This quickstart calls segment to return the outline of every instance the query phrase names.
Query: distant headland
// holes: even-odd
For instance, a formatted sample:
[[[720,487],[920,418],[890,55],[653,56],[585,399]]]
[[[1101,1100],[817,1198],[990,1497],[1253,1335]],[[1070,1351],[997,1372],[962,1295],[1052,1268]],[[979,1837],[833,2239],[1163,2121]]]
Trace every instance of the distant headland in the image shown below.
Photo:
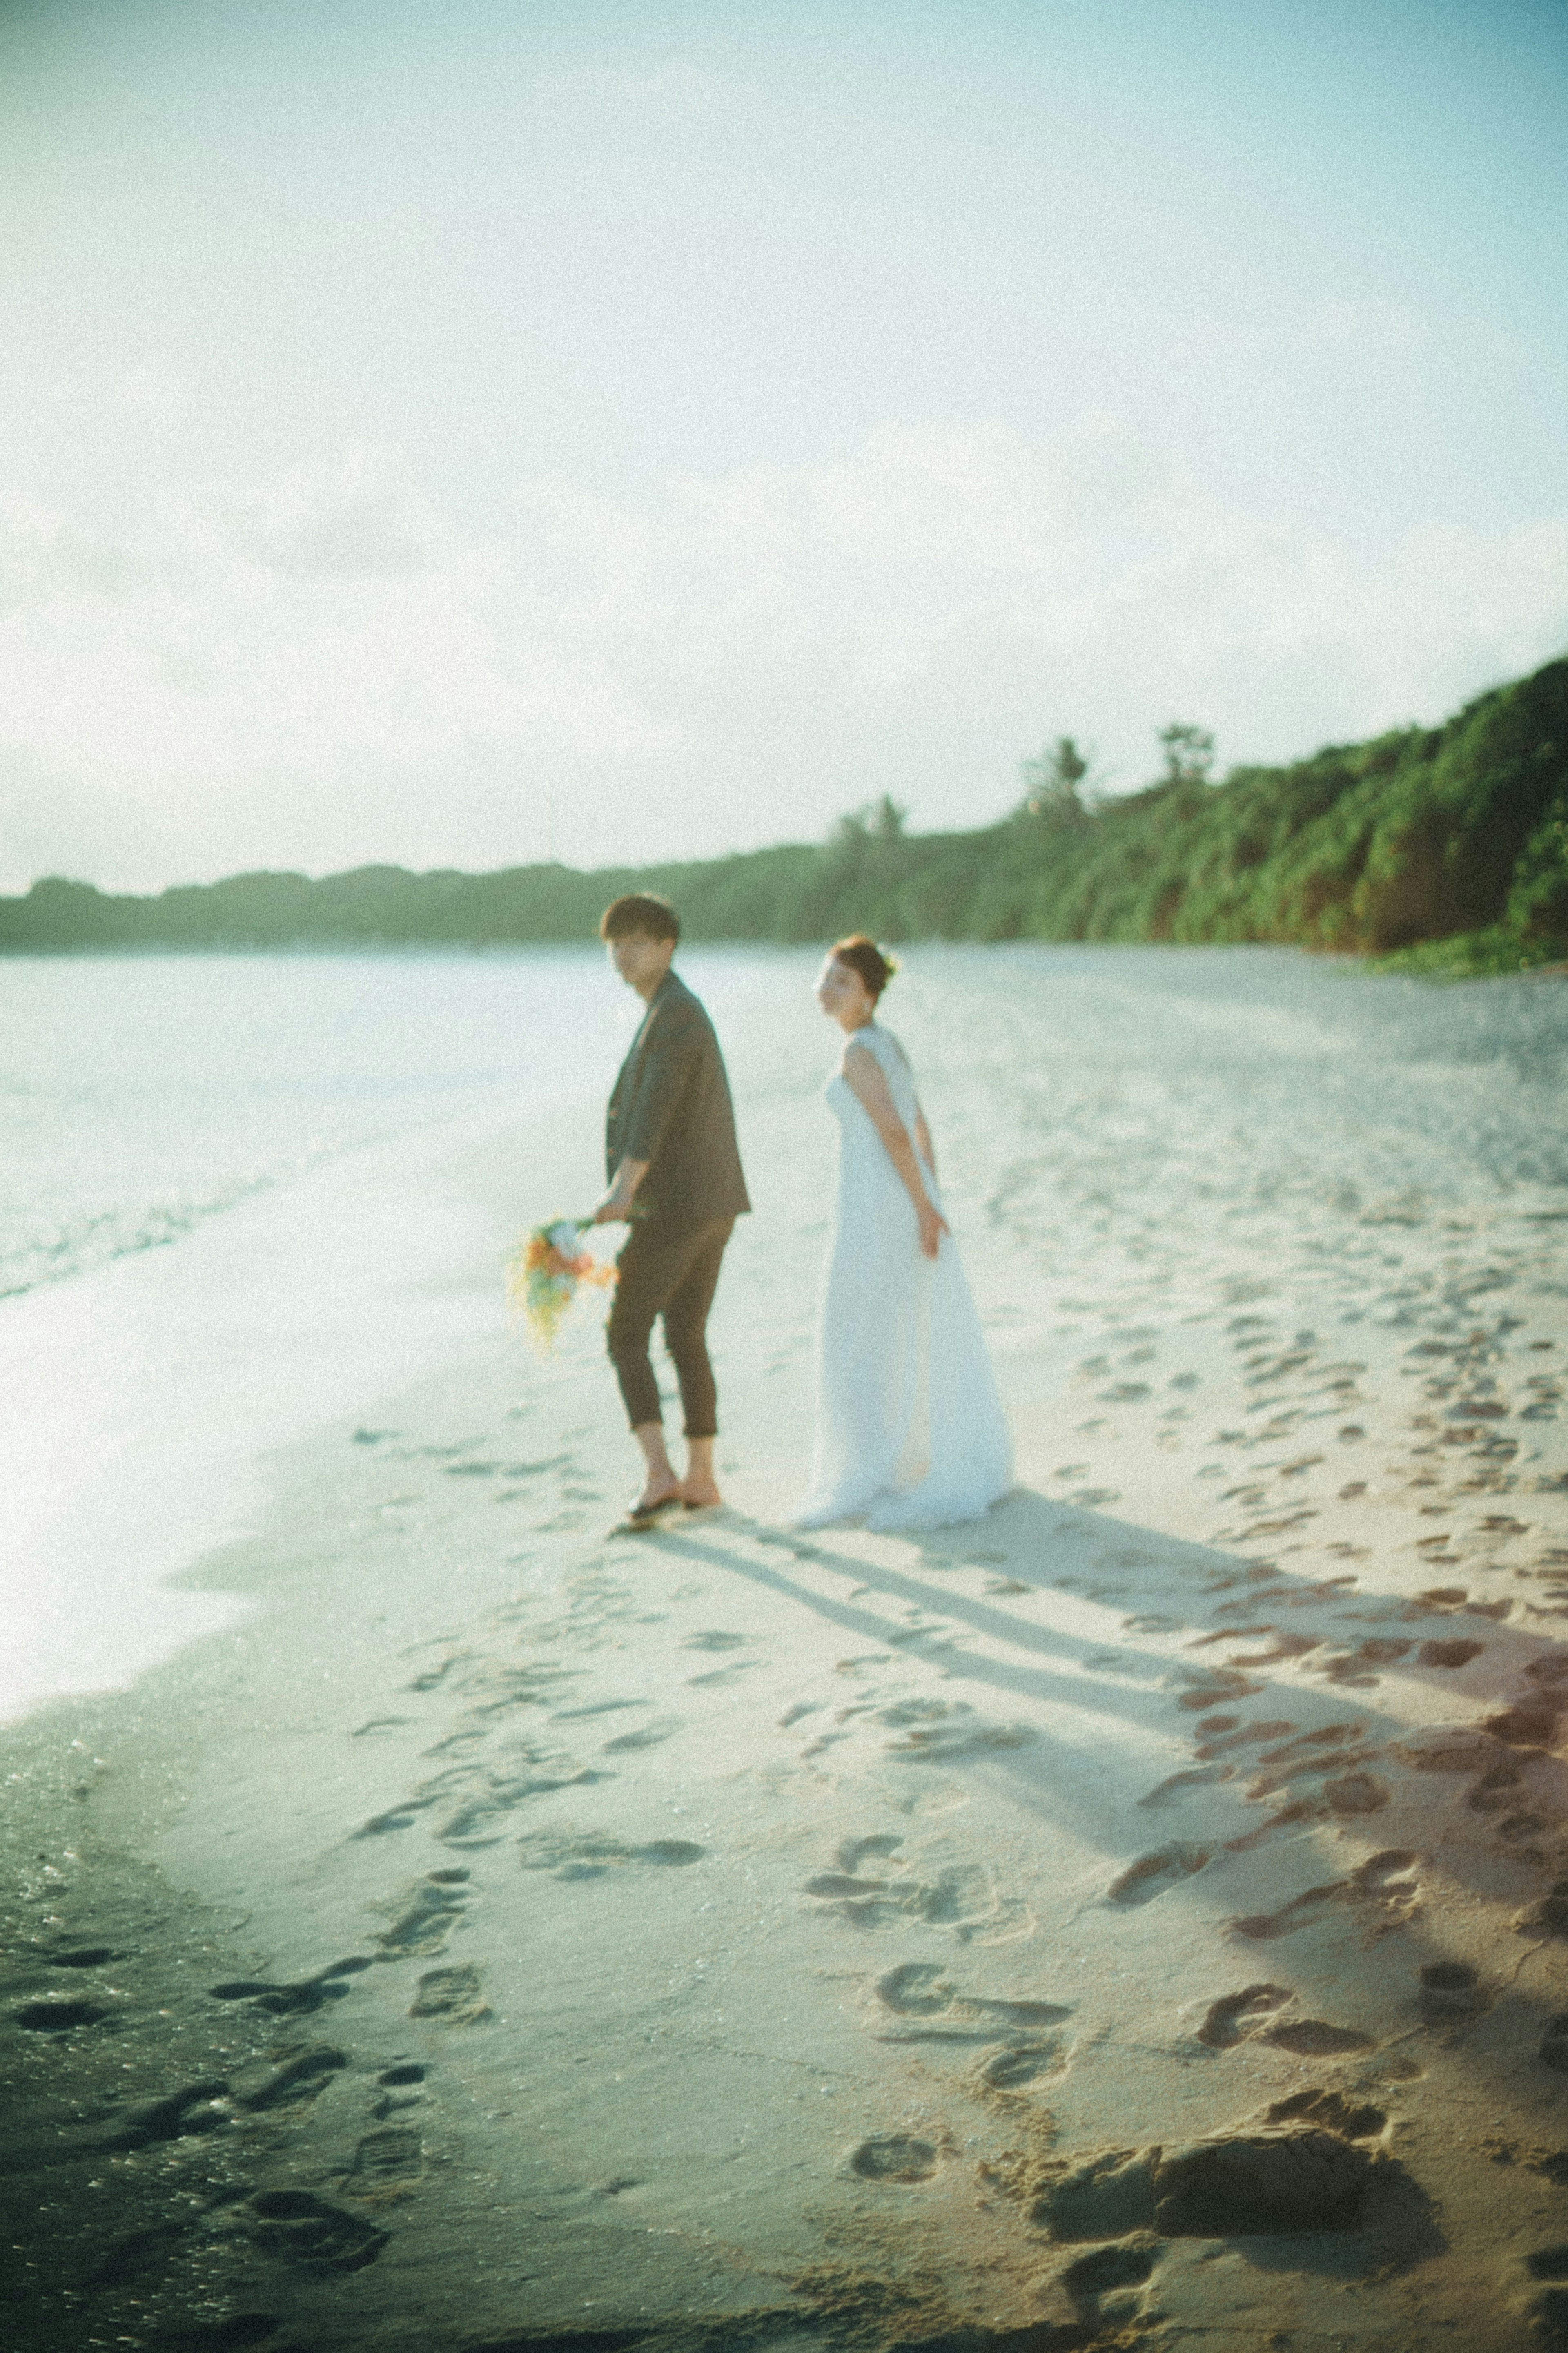
[[[999,823],[964,832],[910,835],[891,798],[841,820],[826,844],[782,846],[705,861],[583,872],[549,863],[479,875],[374,866],[321,879],[267,871],[144,897],[105,894],[88,883],[50,877],[0,902],[0,953],[564,944],[591,938],[605,901],[633,888],[673,897],[691,941],[810,943],[858,927],[891,940],[1279,943],[1388,957],[1411,969],[1473,974],[1568,960],[1568,658],[1479,697],[1437,728],[1409,727],[1279,767],[1242,767],[1212,781],[1212,742],[1198,728],[1173,724],[1161,737],[1166,773],[1143,789],[1109,799],[1085,790],[1089,768],[1069,737],[1026,766],[1026,797]]]

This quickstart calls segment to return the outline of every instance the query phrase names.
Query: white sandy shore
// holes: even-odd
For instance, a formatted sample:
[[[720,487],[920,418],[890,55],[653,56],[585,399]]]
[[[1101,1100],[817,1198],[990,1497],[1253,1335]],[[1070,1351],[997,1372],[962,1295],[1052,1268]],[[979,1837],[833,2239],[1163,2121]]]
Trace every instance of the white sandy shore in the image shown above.
[[[1489,1175],[1468,1113],[1353,1118],[1325,1077],[1310,1111],[1287,1011],[1198,1002],[1184,1060],[1131,1012],[1118,1060],[1086,1018],[1047,1042],[1027,1003],[974,1020],[969,966],[935,960],[900,987],[1019,1448],[1019,1490],[981,1525],[921,1540],[787,1530],[808,1434],[807,1342],[828,1164],[804,1028],[734,1050],[759,1215],[739,1230],[717,1313],[730,1509],[633,1539],[608,1534],[631,1467],[591,1315],[542,1370],[496,1328],[377,1409],[280,1452],[259,1521],[187,1582],[253,1606],[114,1699],[63,1705],[9,1736],[13,1848],[28,1875],[7,1925],[10,2066],[18,2098],[5,2179],[26,2346],[541,2347],[1155,2344],[1519,2347],[1568,2294],[1568,1435],[1557,1413],[1568,1327],[1561,1192]],[[1294,2165],[1290,2227],[1258,2227],[1278,2163]],[[506,1155],[484,1176],[499,1226],[522,1198]],[[1221,1082],[1213,1035],[1247,1039],[1247,1083]]]

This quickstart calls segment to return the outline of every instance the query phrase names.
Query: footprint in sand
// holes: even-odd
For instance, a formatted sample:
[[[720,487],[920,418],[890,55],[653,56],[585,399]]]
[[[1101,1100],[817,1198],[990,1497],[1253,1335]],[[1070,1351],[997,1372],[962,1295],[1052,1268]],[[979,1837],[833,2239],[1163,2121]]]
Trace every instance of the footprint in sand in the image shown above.
[[[1323,1797],[1331,1813],[1342,1819],[1364,1816],[1385,1808],[1391,1801],[1392,1794],[1387,1785],[1375,1776],[1359,1770],[1324,1783]]]
[[[1417,1662],[1421,1665],[1447,1670],[1458,1670],[1483,1653],[1487,1646],[1482,1641],[1468,1640],[1438,1641],[1423,1641],[1417,1652]]]
[[[1269,1940],[1286,1936],[1322,1916],[1327,1907],[1343,1905],[1363,1907],[1372,1915],[1373,1934],[1382,1934],[1402,1926],[1415,1916],[1419,1908],[1418,1883],[1412,1875],[1420,1857],[1410,1850],[1386,1850],[1366,1860],[1350,1877],[1305,1891],[1272,1914],[1235,1918],[1228,1924],[1233,1933],[1252,1940]]]
[[[299,2052],[248,2089],[237,2084],[234,2094],[237,2106],[254,2113],[264,2113],[279,2107],[302,2105],[318,2097],[332,2078],[349,2065],[347,2053],[331,2045],[317,2045]]]
[[[112,2137],[99,2146],[106,2150],[130,2151],[202,2134],[228,2123],[233,2113],[227,2080],[217,2079],[191,2084],[161,2099],[140,2106]]]
[[[1017,1749],[1035,1742],[1037,1736],[1032,1727],[1017,1723],[994,1724],[966,1703],[921,1699],[898,1703],[875,1712],[874,1722],[894,1731],[896,1736],[885,1744],[885,1753],[898,1761],[952,1763],[983,1759],[993,1754]]]
[[[1554,2072],[1568,2073],[1568,2013],[1561,2013],[1547,2019],[1538,2056],[1542,2063]]]
[[[26,2031],[35,2032],[58,2033],[95,2024],[114,2014],[109,2005],[74,2000],[50,1999],[23,2005],[12,2013],[15,2021]]]
[[[933,2145],[914,2136],[889,2135],[869,2137],[859,2144],[847,2159],[850,2169],[863,2179],[883,2183],[913,2184],[926,2181],[935,2173],[939,2152]]]
[[[1491,1997],[1482,1984],[1476,1968],[1461,1962],[1443,1961],[1425,1965],[1420,1971],[1419,2008],[1424,2018],[1433,2021],[1452,2021],[1480,2014],[1491,2008]]]
[[[375,1940],[382,1947],[380,1957],[388,1961],[440,1953],[466,1907],[467,1870],[450,1870],[430,1874],[404,1898],[391,1926]]]
[[[479,1971],[470,1964],[446,1967],[423,1973],[418,1979],[416,1996],[407,2014],[413,2018],[438,2018],[454,2024],[476,2024],[492,2015],[481,1997]]]
[[[427,2070],[422,2063],[407,2063],[394,2065],[381,2072],[375,2079],[381,2096],[372,2104],[372,2116],[382,2122],[394,2114],[419,2105],[423,2097],[422,2089]]]
[[[1212,2003],[1197,2033],[1197,2040],[1211,2049],[1227,2049],[1250,2037],[1296,1998],[1289,1988],[1262,1981]]]
[[[1353,1650],[1325,1654],[1312,1662],[1312,1671],[1322,1673],[1329,1682],[1350,1687],[1375,1687],[1379,1680],[1378,1671],[1399,1662],[1414,1647],[1408,1640],[1375,1637],[1363,1641]]]
[[[602,1753],[608,1754],[635,1751],[661,1745],[683,1729],[683,1720],[671,1716],[653,1719],[633,1731],[618,1736],[603,1744]]]
[[[562,1881],[599,1878],[614,1869],[631,1864],[683,1868],[704,1859],[708,1850],[692,1841],[661,1839],[635,1847],[612,1837],[585,1833],[558,1832],[539,1834],[519,1841],[521,1866],[526,1871],[548,1872]]]
[[[1242,1747],[1287,1739],[1296,1732],[1293,1721],[1281,1719],[1254,1719],[1245,1724],[1236,1715],[1223,1714],[1207,1716],[1194,1727],[1202,1741],[1194,1750],[1200,1762],[1216,1758]]]
[[[1100,2326],[1121,2326],[1135,2319],[1142,2299],[1134,2294],[1152,2278],[1159,2249],[1144,2243],[1134,2242],[1102,2246],[1073,2261],[1057,2276],[1082,2320],[1099,2332]]]
[[[1377,2137],[1387,2125],[1387,2112],[1372,2103],[1348,2101],[1340,2092],[1316,2086],[1300,2091],[1268,2105],[1265,2121],[1271,2126],[1309,2123],[1349,2140]]]
[[[367,1819],[352,1836],[358,1841],[400,1831],[413,1827],[417,1818],[417,1813],[435,1802],[432,1798],[416,1801],[409,1801]]]
[[[258,2190],[250,2200],[253,2243],[264,2253],[318,2269],[357,2271],[375,2261],[389,2242],[387,2233],[307,2191],[296,2189]]]
[[[309,2015],[331,2001],[343,1998],[351,1989],[342,1981],[373,1966],[371,1957],[355,1955],[334,1963],[310,1978],[278,1987],[264,1981],[244,1979],[228,1981],[209,1989],[211,1999],[224,2001],[250,2000],[258,2010],[278,2016]]]
[[[1177,1704],[1184,1710],[1202,1713],[1231,1705],[1264,1691],[1265,1685],[1237,1673],[1210,1670],[1177,1696]],[[1192,1670],[1182,1670],[1181,1679],[1184,1681]]]
[[[914,1918],[952,1931],[958,1941],[1002,1942],[1026,1932],[1033,1920],[1022,1900],[1001,1896],[987,1866],[957,1862],[923,1874],[897,1852],[903,1841],[898,1837],[869,1837],[843,1841],[835,1856],[836,1868],[807,1880],[802,1891],[827,1912],[859,1929],[877,1931]],[[863,1866],[873,1857],[886,1858],[886,1867],[871,1875]]]
[[[1180,1841],[1137,1859],[1121,1873],[1107,1891],[1105,1903],[1122,1908],[1141,1906],[1203,1870],[1212,1859],[1211,1849]]]
[[[1477,1780],[1467,1796],[1467,1805],[1470,1810],[1485,1814],[1502,1812],[1518,1803],[1512,1793],[1520,1788],[1525,1778],[1523,1767],[1510,1759],[1493,1766]]]
[[[419,2132],[407,2126],[387,2126],[364,2136],[357,2144],[353,2158],[342,2184],[342,2194],[359,2201],[386,2203],[405,2197],[417,2187],[425,2169],[425,2153]]]
[[[862,1862],[868,1857],[888,1857],[895,1854],[905,1841],[900,1834],[883,1833],[868,1835],[844,1841],[837,1852],[836,1862],[840,1869],[850,1873],[858,1872]]]
[[[1190,1790],[1202,1787],[1207,1787],[1233,1778],[1235,1767],[1215,1763],[1181,1771],[1170,1776],[1137,1801],[1141,1810],[1165,1810],[1181,1802]]]
[[[1060,2073],[1068,2062],[1062,2037],[1048,2031],[1071,2016],[1070,2007],[1048,2002],[968,1997],[960,1993],[936,1963],[906,1963],[878,1979],[875,1991],[879,2003],[907,2023],[877,2035],[879,2042],[979,2047],[974,2080],[981,2093],[1016,2092],[1042,2075]]]
[[[438,1688],[447,1676],[470,1661],[473,1655],[466,1651],[458,1651],[449,1654],[437,1664],[424,1671],[410,1681],[404,1688],[410,1692],[423,1694]]]
[[[508,1772],[490,1772],[480,1777],[479,1785],[434,1832],[439,1842],[458,1851],[473,1851],[498,1843],[506,1833],[507,1818],[533,1797],[552,1794],[562,1788],[594,1785],[610,1777],[603,1772],[578,1765],[575,1759],[559,1751],[527,1746],[521,1750],[520,1767]]]
[[[940,1966],[934,1963],[910,1963],[895,1968],[878,1980],[876,1989],[879,2000],[890,2010],[904,2016],[929,2016],[950,2010],[958,1997],[954,1988]]]
[[[1335,2057],[1363,2053],[1375,2048],[1374,2039],[1357,2030],[1341,2027],[1320,2020],[1294,2020],[1266,2027],[1256,2039],[1300,2056]]]
[[[1059,2073],[1067,2064],[1058,2041],[1042,2044],[1009,2046],[981,2058],[976,2068],[976,2081],[983,2091],[1007,2093],[1019,2091],[1043,2075]]]
[[[953,1986],[938,1963],[920,1962],[900,1965],[877,1980],[875,1989],[878,2000],[884,2006],[900,2016],[931,2017],[941,2013],[962,2019],[990,2019],[1014,2025],[1035,2027],[1063,2021],[1072,2014],[1071,2006],[1042,2001],[964,1996]]]

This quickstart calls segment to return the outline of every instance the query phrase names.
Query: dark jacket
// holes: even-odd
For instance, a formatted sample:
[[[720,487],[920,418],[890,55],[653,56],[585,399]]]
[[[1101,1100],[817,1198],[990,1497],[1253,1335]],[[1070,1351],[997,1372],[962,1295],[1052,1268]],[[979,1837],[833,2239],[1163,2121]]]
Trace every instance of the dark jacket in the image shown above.
[[[736,1216],[750,1209],[738,1149],[731,1094],[715,1032],[702,1005],[672,970],[656,992],[608,1100],[605,1136],[606,1176],[611,1183],[621,1162],[629,1158],[649,1164],[635,1199],[638,1219],[668,1229],[689,1229],[715,1218]]]

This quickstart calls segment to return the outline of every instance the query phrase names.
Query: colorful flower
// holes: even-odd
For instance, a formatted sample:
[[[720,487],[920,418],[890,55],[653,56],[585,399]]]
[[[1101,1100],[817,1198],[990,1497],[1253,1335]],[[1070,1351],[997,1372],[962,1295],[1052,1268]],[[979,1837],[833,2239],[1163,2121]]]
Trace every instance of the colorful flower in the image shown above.
[[[552,1349],[560,1325],[582,1282],[600,1286],[613,1282],[615,1269],[600,1262],[580,1246],[582,1230],[592,1220],[555,1219],[532,1230],[509,1261],[508,1290],[512,1305],[522,1313],[535,1346],[544,1353]]]

